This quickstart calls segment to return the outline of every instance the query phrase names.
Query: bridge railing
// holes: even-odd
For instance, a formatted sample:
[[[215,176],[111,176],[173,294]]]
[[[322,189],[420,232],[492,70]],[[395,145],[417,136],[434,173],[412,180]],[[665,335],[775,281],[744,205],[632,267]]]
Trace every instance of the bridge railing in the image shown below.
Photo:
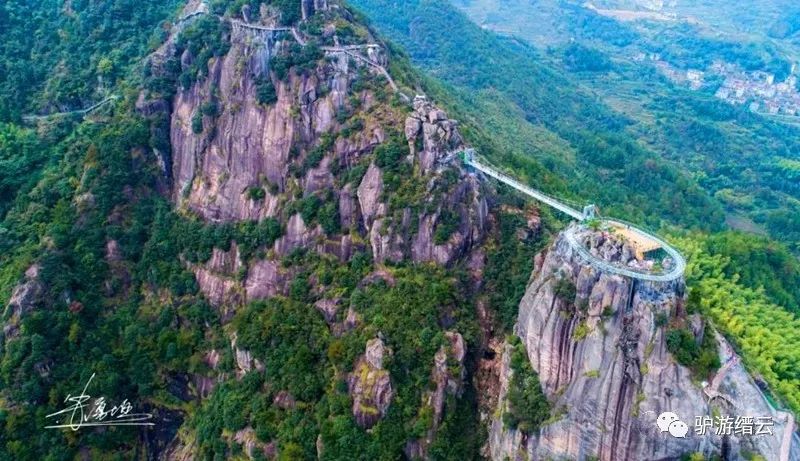
[[[473,157],[466,156],[465,160],[468,164],[488,175],[552,207],[576,219],[581,220],[585,219],[583,213],[563,203],[558,200],[529,187],[525,185],[505,174],[493,168],[483,164],[478,161]]]
[[[632,232],[659,245],[668,255],[672,261],[672,266],[663,273],[656,273],[648,269],[626,266],[605,261],[594,255],[580,242],[575,234],[576,227],[569,227],[565,233],[566,240],[584,260],[604,271],[641,280],[663,282],[675,280],[683,275],[686,267],[686,261],[680,253],[666,242],[652,233],[641,229],[636,225],[622,220],[612,219],[601,219],[601,221],[626,228]],[[590,217],[558,200],[525,185],[494,168],[478,160],[474,150],[469,149],[459,154],[464,163],[522,192],[531,197],[581,221]]]
[[[685,259],[673,248],[664,242],[660,241],[666,246],[663,247],[673,260],[673,265],[668,272],[662,273],[654,273],[650,270],[616,264],[604,260],[594,255],[580,242],[575,234],[575,228],[568,228],[564,234],[567,241],[574,250],[588,263],[606,272],[646,281],[661,282],[667,282],[675,280],[682,276],[685,270]],[[655,237],[655,240],[661,240]],[[631,228],[635,231],[642,232]]]
[[[615,219],[606,219],[607,222],[615,223],[624,225],[629,229],[656,242],[669,255],[673,262],[673,263],[681,274],[685,271],[686,265],[686,260],[683,255],[667,242],[656,235],[654,231],[643,228],[636,224],[624,220],[613,218]]]
[[[110,102],[118,99],[118,95],[111,95],[87,108],[72,111],[68,111],[42,115],[25,115],[22,117],[24,121],[31,122],[41,120],[46,120],[59,117],[64,117],[72,115],[85,115],[105,105]]]

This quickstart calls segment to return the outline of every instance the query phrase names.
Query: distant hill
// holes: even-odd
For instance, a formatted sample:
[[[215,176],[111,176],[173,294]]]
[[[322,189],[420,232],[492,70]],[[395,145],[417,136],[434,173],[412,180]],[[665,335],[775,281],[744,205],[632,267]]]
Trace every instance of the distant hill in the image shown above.
[[[354,4],[370,14],[370,18],[386,33],[405,47],[417,63],[454,88],[472,117],[500,135],[503,151],[494,154],[534,182],[544,181],[546,190],[548,173],[525,168],[525,158],[534,158],[564,180],[567,186],[565,193],[581,201],[594,201],[608,213],[620,215],[658,227],[664,222],[708,229],[721,229],[724,221],[721,207],[688,176],[629,134],[633,120],[604,103],[591,91],[554,63],[552,57],[519,40],[499,36],[474,25],[464,14],[445,2],[413,1],[400,3],[378,0],[356,0]]]
[[[668,81],[649,59],[637,62],[636,55],[654,57],[682,72],[691,69],[708,70],[714,60],[729,63],[746,70],[771,72],[777,81],[786,78],[791,68],[791,49],[754,34],[743,37],[733,33],[716,35],[704,26],[685,22],[620,22],[573,3],[509,1],[476,0],[457,3],[476,21],[504,33],[506,27],[531,44],[545,43],[550,52],[544,55],[545,62],[561,70],[578,85],[595,92],[603,102],[630,120],[627,132],[642,144],[690,171],[701,172],[693,178],[723,205],[730,216],[746,217],[798,251],[800,239],[800,221],[796,220],[800,191],[792,180],[800,149],[797,126],[780,124],[749,114],[746,107],[731,106],[711,96],[722,81],[715,82],[711,74],[707,88],[695,92]],[[587,51],[582,54],[597,62],[608,59],[614,64],[601,72],[576,67],[573,53],[578,45]],[[662,10],[685,8],[685,3],[667,2]],[[763,6],[733,16],[753,14],[771,9]],[[619,7],[614,2],[603,2],[600,7]],[[782,5],[766,2],[776,8]]]

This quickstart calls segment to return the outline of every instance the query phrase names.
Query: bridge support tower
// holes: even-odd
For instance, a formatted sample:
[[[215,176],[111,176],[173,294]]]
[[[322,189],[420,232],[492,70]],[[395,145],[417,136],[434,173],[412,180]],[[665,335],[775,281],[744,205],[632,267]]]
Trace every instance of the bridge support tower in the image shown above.
[[[594,219],[596,218],[598,214],[596,205],[592,204],[588,204],[590,205],[586,205],[583,209],[583,220],[589,220]]]

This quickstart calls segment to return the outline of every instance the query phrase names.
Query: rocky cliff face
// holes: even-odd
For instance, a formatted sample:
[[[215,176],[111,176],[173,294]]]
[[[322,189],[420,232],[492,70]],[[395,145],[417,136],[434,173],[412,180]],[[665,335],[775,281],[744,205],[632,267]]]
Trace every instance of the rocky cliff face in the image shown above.
[[[173,177],[172,193],[175,202],[211,221],[254,220],[278,216],[293,194],[309,195],[335,187],[335,172],[352,166],[387,140],[387,131],[402,129],[411,149],[410,161],[418,163],[422,174],[431,176],[440,160],[463,144],[455,122],[424,98],[416,98],[412,111],[383,104],[372,90],[353,90],[354,85],[371,68],[345,54],[331,52],[312,69],[299,74],[290,71],[284,79],[277,78],[269,65],[270,60],[292,46],[293,39],[258,33],[242,27],[233,27],[230,36],[231,49],[226,55],[209,61],[208,77],[186,89],[181,89],[172,101],[171,120],[172,169]],[[358,189],[359,210],[354,208],[350,190],[338,193],[343,221],[354,222],[360,212],[367,230],[388,211],[381,198],[381,171],[372,164]],[[260,79],[268,79],[274,84],[276,101],[269,104],[259,103],[256,94]],[[447,259],[448,248],[438,251],[422,240],[417,246],[418,259]],[[324,157],[298,177],[292,177],[293,168],[301,166],[313,150],[322,146]],[[391,248],[392,242],[370,234],[380,257],[400,257]],[[341,134],[348,124],[344,114],[360,119],[360,129]],[[213,104],[219,114],[210,117],[203,109],[204,104]],[[248,191],[263,189],[263,197],[255,198]],[[202,133],[193,123],[202,114]],[[182,56],[183,67],[191,66],[191,57]],[[371,48],[376,60],[386,60],[385,56]],[[462,190],[453,199],[461,199]]]
[[[279,191],[286,191],[291,149],[300,145],[311,146],[318,141],[321,134],[334,129],[336,110],[343,109],[349,80],[353,76],[347,60],[339,60],[323,65],[309,75],[290,74],[287,80],[278,80],[275,89],[277,100],[273,105],[260,105],[256,98],[256,78],[265,78],[268,72],[266,64],[288,42],[250,34],[244,29],[233,29],[230,50],[227,55],[210,63],[208,78],[186,90],[180,91],[174,100],[171,123],[171,142],[173,149],[173,197],[178,204],[189,208],[208,220],[222,221],[265,218],[279,212]],[[378,129],[341,146],[336,153],[339,159],[351,157],[381,141],[384,133]],[[330,186],[332,178],[325,163],[316,170],[297,180],[306,193]],[[196,133],[192,126],[193,118],[201,112],[201,106],[211,100],[221,113],[216,117],[203,116],[204,131]],[[265,187],[265,197],[255,201],[248,194],[248,189]],[[325,97],[318,96],[319,87],[324,84],[331,89]]]
[[[583,261],[564,238],[558,238],[548,251],[537,257],[534,274],[520,305],[516,333],[525,344],[530,361],[554,410],[554,421],[543,426],[538,434],[525,434],[504,427],[501,415],[507,408],[506,396],[510,373],[508,348],[504,353],[498,409],[491,425],[489,446],[492,459],[588,459],[595,456],[602,460],[676,459],[686,454],[727,452],[736,460],[740,448],[760,452],[770,460],[780,449],[783,425],[776,417],[776,435],[759,438],[720,437],[713,434],[701,437],[694,434],[695,416],[712,415],[708,396],[685,368],[677,363],[667,350],[665,324],[659,317],[673,319],[684,316],[684,284],[682,280],[666,283],[641,282],[601,273]],[[772,414],[763,405],[746,401],[742,389],[728,396],[733,405],[716,409],[723,414],[750,416]],[[689,427],[687,438],[676,438],[658,431],[655,422],[658,415],[668,411],[676,413]],[[755,395],[761,395],[755,388],[748,388]]]
[[[45,290],[39,279],[39,265],[33,265],[26,270],[24,280],[19,283],[12,292],[11,297],[4,313],[4,318],[7,319],[3,327],[3,342],[9,341],[17,336],[19,331],[19,324],[21,319],[36,308],[37,304],[40,303]]]
[[[180,86],[171,100],[154,100],[144,91],[136,104],[142,114],[168,118],[171,156],[162,155],[171,198],[178,209],[211,224],[257,222],[272,218],[280,224],[281,236],[273,243],[245,257],[235,241],[228,250],[214,248],[207,262],[187,264],[209,302],[221,310],[223,322],[229,322],[247,302],[287,295],[299,270],[281,262],[297,250],[330,256],[345,264],[356,253],[368,253],[378,267],[362,284],[378,277],[391,284],[391,276],[379,265],[404,261],[452,266],[460,261],[483,260],[479,247],[487,234],[488,204],[479,181],[460,167],[455,154],[464,144],[456,122],[423,95],[410,100],[392,94],[398,87],[378,66],[387,66],[391,56],[368,30],[348,23],[347,11],[319,0],[301,0],[303,21],[316,21],[321,35],[311,36],[298,27],[291,33],[275,33],[262,29],[282,25],[266,6],[257,14],[248,8],[231,18],[221,18],[232,25],[222,38],[231,45],[226,54],[208,60],[206,75],[190,85]],[[363,428],[373,427],[386,413],[394,398],[392,378],[382,362],[391,353],[380,339],[372,339],[346,378],[356,423]],[[431,388],[421,404],[433,413],[431,426],[422,438],[407,441],[406,454],[424,459],[444,416],[446,396],[462,394],[467,346],[459,332],[447,331],[448,346],[439,350],[431,367]],[[360,316],[337,297],[322,297],[313,304],[337,337],[360,326]],[[198,58],[171,38],[154,57],[156,73],[171,59],[185,72],[195,67]],[[235,336],[231,338],[237,377],[263,367],[248,351],[238,348]],[[338,50],[341,32],[349,33],[356,27],[365,60]],[[319,207],[333,203],[333,219],[324,224],[307,209],[310,202]],[[253,445],[249,432],[238,432],[234,438],[250,452],[270,448]],[[176,460],[193,450],[181,445],[171,449]],[[297,61],[293,69],[276,69],[275,61]],[[265,99],[259,95],[265,85],[274,87],[274,97]],[[200,386],[207,395],[215,385],[213,380]],[[200,10],[199,4],[189,3],[186,13]],[[397,150],[404,152],[399,158],[392,157]]]
[[[284,234],[272,247],[275,258],[284,257],[299,247],[334,255],[344,262],[356,251],[370,249],[375,262],[409,260],[451,265],[484,239],[488,206],[477,181],[454,165],[452,153],[463,145],[456,123],[424,97],[417,97],[412,107],[394,107],[380,101],[374,89],[354,90],[353,85],[371,71],[345,55],[331,53],[310,71],[300,74],[290,72],[285,81],[277,79],[266,63],[277,54],[286,52],[288,38],[254,35],[241,28],[232,29],[230,51],[223,57],[210,59],[208,77],[175,95],[170,116],[172,155],[172,196],[177,205],[211,222],[276,219],[283,223]],[[193,268],[201,288],[214,305],[237,303],[284,294],[289,275],[272,259],[241,261],[234,247],[228,254],[216,249],[210,262]],[[396,210],[389,201],[392,193],[384,185],[385,171],[370,159],[373,151],[387,141],[387,133],[399,131],[409,147],[409,156],[402,161],[412,164],[428,192],[420,200]],[[300,213],[287,212],[297,201],[313,196],[335,201],[341,233],[326,232],[318,223],[305,222]],[[459,221],[449,239],[437,242],[434,235],[445,207]],[[267,78],[275,82],[276,101],[270,105],[257,103],[257,80]],[[356,184],[342,183],[341,176],[359,164],[367,166],[365,174]],[[192,124],[210,101],[217,107],[217,116],[202,116],[202,133]],[[316,165],[308,157],[322,154]],[[341,114],[350,114],[343,122]],[[187,66],[192,60],[181,59]]]
[[[555,410],[555,419],[534,435],[505,428],[502,421],[511,374],[509,348],[491,335],[492,317],[480,287],[485,258],[483,244],[493,221],[482,185],[454,160],[463,143],[457,122],[422,95],[411,101],[392,96],[397,84],[384,76],[391,57],[370,30],[352,24],[343,7],[331,8],[326,0],[299,0],[304,24],[277,31],[266,29],[283,25],[271,2],[258,12],[246,7],[212,19],[228,26],[220,36],[229,51],[210,57],[178,44],[177,34],[191,26],[183,21],[151,59],[153,73],[176,71],[192,78],[174,85],[164,98],[142,92],[136,107],[143,116],[166,120],[168,147],[159,152],[165,190],[183,219],[199,218],[207,227],[276,222],[281,236],[254,249],[235,239],[211,250],[203,262],[177,255],[194,276],[205,298],[220,312],[224,341],[203,342],[192,361],[193,372],[176,366],[177,398],[199,408],[223,386],[244,382],[247,373],[265,373],[272,366],[231,322],[251,301],[293,296],[293,283],[303,276],[309,291],[290,299],[324,320],[319,330],[346,344],[358,355],[319,372],[331,374],[331,383],[347,382],[345,415],[365,430],[382,424],[393,405],[403,404],[403,430],[413,427],[399,443],[395,457],[427,460],[441,428],[447,427],[451,401],[461,397],[467,383],[467,354],[481,348],[465,341],[485,341],[498,357],[487,361],[484,374],[493,375],[497,363],[500,377],[477,391],[491,396],[481,404],[498,407],[491,424],[489,452],[493,459],[599,458],[606,460],[669,459],[691,452],[755,450],[774,460],[783,455],[774,439],[673,439],[655,431],[654,418],[667,409],[687,418],[712,412],[707,395],[667,353],[664,328],[657,320],[660,312],[668,318],[682,318],[683,283],[641,284],[600,273],[582,263],[561,238],[540,258],[520,308],[517,330]],[[403,268],[421,263],[468,270],[479,318],[486,338],[479,338],[466,319],[452,314],[453,304],[468,306],[472,293],[434,305],[423,340],[442,339],[421,364],[420,390],[409,400],[393,367],[387,365],[392,355],[372,313],[359,310],[352,293],[374,283],[394,286],[394,263]],[[786,422],[758,397],[758,387],[738,364],[711,385],[742,414],[776,416],[776,440],[784,438]],[[292,458],[271,431],[257,432],[260,413],[244,424],[202,436],[241,446],[238,452],[251,458]],[[14,291],[6,313],[5,338],[19,335],[20,319],[36,309],[47,291],[39,279],[39,266],[34,264]],[[149,450],[150,458],[184,460],[200,458],[201,441],[190,417],[184,426],[159,437],[173,442]],[[117,284],[108,283],[107,296],[121,295],[132,286],[120,243],[108,240],[105,259]],[[311,404],[276,380],[258,390],[270,395],[266,405],[280,410],[309,409]],[[607,240],[593,239],[596,255],[630,263],[632,251]],[[309,253],[332,264],[329,272],[290,262]],[[183,17],[212,14],[203,0],[188,1]],[[528,217],[528,230],[519,229],[517,239],[527,241],[540,231],[538,216]],[[359,275],[327,292],[323,276],[336,277]],[[341,51],[340,35],[368,46]],[[83,306],[65,293],[60,295],[69,311],[79,312]],[[357,252],[365,261],[366,270],[348,268]],[[47,376],[51,363],[39,362],[32,369]],[[322,430],[316,436],[317,458],[323,458]],[[313,351],[320,357],[337,355],[335,347]],[[400,351],[402,346],[389,332],[387,344]],[[352,49],[363,49],[364,59],[354,59]],[[79,203],[88,206],[94,197],[83,194]],[[798,457],[796,442],[788,453]]]

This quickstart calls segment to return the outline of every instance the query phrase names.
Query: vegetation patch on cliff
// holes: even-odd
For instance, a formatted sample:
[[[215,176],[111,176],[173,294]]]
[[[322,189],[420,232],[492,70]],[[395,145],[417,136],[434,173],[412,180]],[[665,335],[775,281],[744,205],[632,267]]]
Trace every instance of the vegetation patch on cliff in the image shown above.
[[[506,332],[510,332],[517,318],[519,303],[523,296],[533,268],[534,255],[546,242],[546,238],[531,232],[526,232],[520,236],[520,230],[526,226],[525,218],[519,213],[514,213],[507,209],[496,214],[497,222],[496,243],[490,247],[487,256],[487,263],[484,276],[486,281],[489,301],[491,309],[495,314],[498,325]]]
[[[235,455],[239,447],[229,445],[221,435],[250,425],[261,443],[275,443],[283,454],[290,445],[305,458],[316,458],[318,433],[328,459],[394,459],[401,455],[407,440],[419,435],[418,414],[425,411],[422,397],[429,385],[434,354],[446,341],[442,328],[456,328],[473,342],[477,332],[471,305],[459,295],[463,290],[463,283],[440,268],[425,266],[391,269],[383,276],[391,279],[369,277],[370,259],[358,256],[345,265],[331,257],[305,252],[287,261],[300,275],[308,290],[299,290],[288,297],[249,304],[231,323],[237,334],[237,347],[247,350],[264,365],[264,372],[249,372],[240,380],[230,380],[216,390],[208,401],[202,403],[191,423],[197,428],[201,454],[211,456],[217,453]],[[384,417],[368,432],[358,426],[353,417],[345,380],[364,349],[364,343],[377,335],[384,337],[393,352],[382,359],[397,394]],[[430,448],[436,459],[471,459],[482,442],[468,392],[464,400],[448,399],[439,435]],[[311,304],[322,296],[335,296],[344,305],[350,305],[361,321],[335,336]],[[281,409],[272,403],[280,391],[289,391],[297,405]],[[365,412],[376,411],[373,407],[364,407]],[[366,373],[363,366],[354,373]],[[340,314],[335,316],[336,321],[344,320]]]
[[[720,362],[713,330],[705,324],[702,334],[702,339],[699,343],[691,330],[684,326],[677,326],[669,328],[666,335],[667,348],[672,355],[680,364],[689,368],[698,379],[706,379],[719,368]]]
[[[523,343],[518,337],[512,336],[508,339],[512,347],[510,364],[513,372],[509,385],[508,394],[508,409],[503,415],[503,421],[506,426],[517,429],[525,433],[530,434],[538,430],[541,425],[550,417],[550,405],[543,391],[537,374],[533,369],[528,359],[527,352]]]

